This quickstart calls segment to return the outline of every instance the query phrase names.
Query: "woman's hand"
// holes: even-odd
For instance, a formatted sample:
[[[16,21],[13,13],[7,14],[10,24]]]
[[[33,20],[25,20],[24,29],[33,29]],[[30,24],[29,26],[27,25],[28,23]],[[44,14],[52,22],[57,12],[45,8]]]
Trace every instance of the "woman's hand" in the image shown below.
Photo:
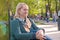
[[[44,40],[45,37],[44,36],[43,30],[40,30],[36,32],[36,38],[40,40]]]

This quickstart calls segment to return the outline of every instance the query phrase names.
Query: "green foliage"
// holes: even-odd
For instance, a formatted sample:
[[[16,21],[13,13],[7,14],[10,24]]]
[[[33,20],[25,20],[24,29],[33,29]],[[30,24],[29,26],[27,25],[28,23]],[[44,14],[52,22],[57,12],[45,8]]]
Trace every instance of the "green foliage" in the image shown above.
[[[1,0],[0,3],[0,21],[3,20],[7,21],[8,19],[7,7],[6,2],[5,0]]]
[[[7,30],[8,32],[7,28],[7,26],[8,25],[4,24],[4,22],[0,21],[0,40],[8,40],[8,35],[9,37]]]
[[[29,14],[30,16],[34,16],[40,13],[42,15],[45,17],[45,13],[46,13],[46,5],[48,4],[48,0],[0,0],[0,21],[2,20],[2,21],[8,21],[8,18],[9,16],[8,16],[8,9],[10,9],[10,11],[12,11],[13,13],[15,13],[16,7],[19,2],[25,2],[28,5],[30,10],[29,10]],[[60,9],[60,3],[59,0],[49,0],[49,3],[50,3],[50,9],[51,11],[55,11],[56,10],[56,5],[58,9]],[[3,25],[0,25],[0,36],[2,36],[2,34],[5,34],[6,31],[5,31],[6,29],[4,29]],[[7,33],[7,35],[6,36],[0,37],[0,40],[7,40],[7,35],[9,34]],[[42,23],[39,23],[37,22],[38,24],[42,24]],[[49,20],[52,20],[52,18],[49,19]],[[2,32],[2,29],[4,29]],[[56,4],[57,4],[57,5]],[[3,32],[4,31],[4,32]]]
[[[54,18],[49,18],[50,21],[54,20],[52,19]]]
[[[0,22],[0,36],[2,36],[6,35],[6,25],[4,23]]]
[[[50,9],[51,11],[55,11],[56,9],[56,4],[57,2],[57,7],[60,8],[59,4],[59,0],[1,0],[0,3],[0,20],[4,20],[7,21],[8,19],[8,8],[14,13],[15,13],[16,7],[19,2],[24,2],[28,5],[30,10],[29,11],[29,15],[34,15],[32,14],[36,15],[43,12],[43,14],[46,13],[46,6],[48,3],[49,1],[50,5]]]

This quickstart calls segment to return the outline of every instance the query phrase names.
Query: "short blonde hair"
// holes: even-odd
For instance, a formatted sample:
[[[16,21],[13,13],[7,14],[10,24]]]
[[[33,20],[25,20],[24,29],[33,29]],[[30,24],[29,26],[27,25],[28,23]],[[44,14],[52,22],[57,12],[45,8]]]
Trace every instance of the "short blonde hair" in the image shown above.
[[[18,3],[16,7],[16,11],[14,17],[15,18],[19,18],[18,8],[19,9],[20,9],[25,5],[29,6],[25,3]]]

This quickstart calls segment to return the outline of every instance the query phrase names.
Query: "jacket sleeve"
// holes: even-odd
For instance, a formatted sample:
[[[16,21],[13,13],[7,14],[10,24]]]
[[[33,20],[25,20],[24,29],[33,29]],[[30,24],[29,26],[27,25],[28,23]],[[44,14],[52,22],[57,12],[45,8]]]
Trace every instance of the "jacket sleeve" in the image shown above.
[[[20,31],[18,27],[20,27],[18,21],[16,19],[15,21],[11,21],[10,24],[10,30],[11,36],[13,36],[17,39],[21,39],[19,40],[26,39],[35,39],[36,38],[34,33],[21,33],[21,29]]]
[[[32,27],[36,30],[43,30],[44,34],[45,32],[46,31],[42,28],[38,28],[32,19],[30,19],[31,23],[32,23]]]

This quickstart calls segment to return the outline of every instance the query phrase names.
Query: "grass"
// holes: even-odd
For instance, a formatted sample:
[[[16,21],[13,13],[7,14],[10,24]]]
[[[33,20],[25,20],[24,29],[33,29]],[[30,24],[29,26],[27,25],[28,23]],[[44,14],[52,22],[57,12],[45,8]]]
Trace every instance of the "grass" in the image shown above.
[[[42,25],[46,25],[42,22],[38,22],[40,21],[34,23],[37,23],[35,24]]]

